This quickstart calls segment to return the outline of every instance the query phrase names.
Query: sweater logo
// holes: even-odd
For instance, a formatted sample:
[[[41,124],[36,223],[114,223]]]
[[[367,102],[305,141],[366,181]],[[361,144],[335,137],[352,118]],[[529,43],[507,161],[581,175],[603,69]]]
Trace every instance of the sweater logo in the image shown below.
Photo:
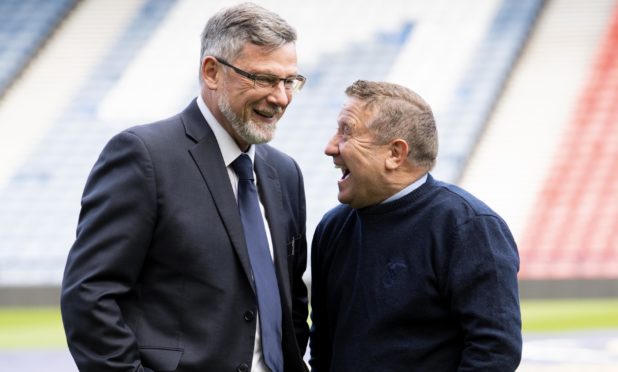
[[[400,281],[400,278],[405,271],[407,271],[408,267],[406,263],[402,261],[394,261],[392,260],[387,263],[386,268],[383,274],[382,279],[382,286],[385,288],[390,288],[397,284],[396,283]]]

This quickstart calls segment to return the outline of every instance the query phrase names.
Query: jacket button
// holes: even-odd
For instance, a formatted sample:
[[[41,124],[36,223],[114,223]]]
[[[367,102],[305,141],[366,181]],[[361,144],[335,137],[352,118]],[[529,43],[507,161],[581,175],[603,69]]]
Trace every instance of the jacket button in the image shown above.
[[[245,363],[241,363],[237,368],[237,372],[247,372],[249,370],[249,366]]]
[[[254,320],[255,319],[255,315],[253,311],[249,310],[247,310],[244,314],[244,319],[249,322]]]

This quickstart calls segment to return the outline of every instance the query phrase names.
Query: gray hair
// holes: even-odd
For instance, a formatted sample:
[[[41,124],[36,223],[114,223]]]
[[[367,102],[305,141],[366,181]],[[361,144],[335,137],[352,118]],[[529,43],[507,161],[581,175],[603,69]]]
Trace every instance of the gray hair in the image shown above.
[[[359,80],[345,89],[346,96],[358,98],[365,103],[365,108],[372,113],[371,121],[365,125],[374,135],[378,144],[386,144],[395,139],[403,139],[408,143],[410,151],[407,157],[419,166],[426,167],[429,171],[435,164],[438,151],[438,136],[434,117],[430,106],[417,94],[411,90],[400,85],[384,82],[375,82]]]
[[[209,19],[201,35],[201,62],[203,62],[206,56],[215,56],[231,61],[238,57],[247,42],[275,50],[287,43],[295,42],[297,37],[296,32],[288,23],[277,14],[250,2],[237,5],[222,9]]]

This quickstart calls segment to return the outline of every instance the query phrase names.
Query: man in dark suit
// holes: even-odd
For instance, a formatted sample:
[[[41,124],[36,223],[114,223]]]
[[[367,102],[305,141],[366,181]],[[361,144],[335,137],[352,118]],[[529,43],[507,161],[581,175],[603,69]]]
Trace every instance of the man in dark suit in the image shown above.
[[[218,11],[208,22],[203,32],[200,71],[201,93],[183,112],[166,120],[125,130],[110,140],[95,165],[85,187],[76,240],[69,254],[62,286],[61,308],[69,348],[80,371],[307,371],[303,358],[308,336],[307,315],[307,291],[302,279],[306,264],[305,207],[303,179],[295,160],[265,144],[272,138],[276,124],[305,79],[297,73],[295,30],[276,14],[253,4],[243,4]],[[262,239],[248,235],[258,227],[249,225],[238,202],[245,193],[238,183],[255,177],[241,177],[234,160],[248,157],[254,165],[259,203],[256,213]],[[251,249],[261,239],[267,265],[255,263]],[[270,282],[261,277],[263,271],[272,273]],[[260,311],[265,305],[276,311]]]

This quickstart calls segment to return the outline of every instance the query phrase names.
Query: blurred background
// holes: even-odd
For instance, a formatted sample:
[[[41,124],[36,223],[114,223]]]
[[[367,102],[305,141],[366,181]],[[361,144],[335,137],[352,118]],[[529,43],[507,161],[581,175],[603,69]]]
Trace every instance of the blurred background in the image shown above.
[[[519,371],[618,371],[618,0],[364,0],[253,0],[285,17],[298,31],[299,72],[309,79],[279,124],[274,145],[296,158],[305,174],[309,240],[322,214],[335,205],[339,174],[322,150],[336,128],[336,116],[345,98],[343,89],[357,79],[384,80],[402,84],[416,91],[433,106],[440,136],[440,154],[433,176],[460,185],[486,202],[508,222],[518,243],[521,259],[520,286],[524,324],[524,356]],[[74,238],[82,189],[91,168],[107,140],[121,129],[170,116],[183,109],[198,92],[199,37],[206,20],[217,10],[238,1],[206,0],[0,0],[0,363],[12,366],[11,371],[76,371],[67,350],[58,309],[59,288],[67,254]]]

